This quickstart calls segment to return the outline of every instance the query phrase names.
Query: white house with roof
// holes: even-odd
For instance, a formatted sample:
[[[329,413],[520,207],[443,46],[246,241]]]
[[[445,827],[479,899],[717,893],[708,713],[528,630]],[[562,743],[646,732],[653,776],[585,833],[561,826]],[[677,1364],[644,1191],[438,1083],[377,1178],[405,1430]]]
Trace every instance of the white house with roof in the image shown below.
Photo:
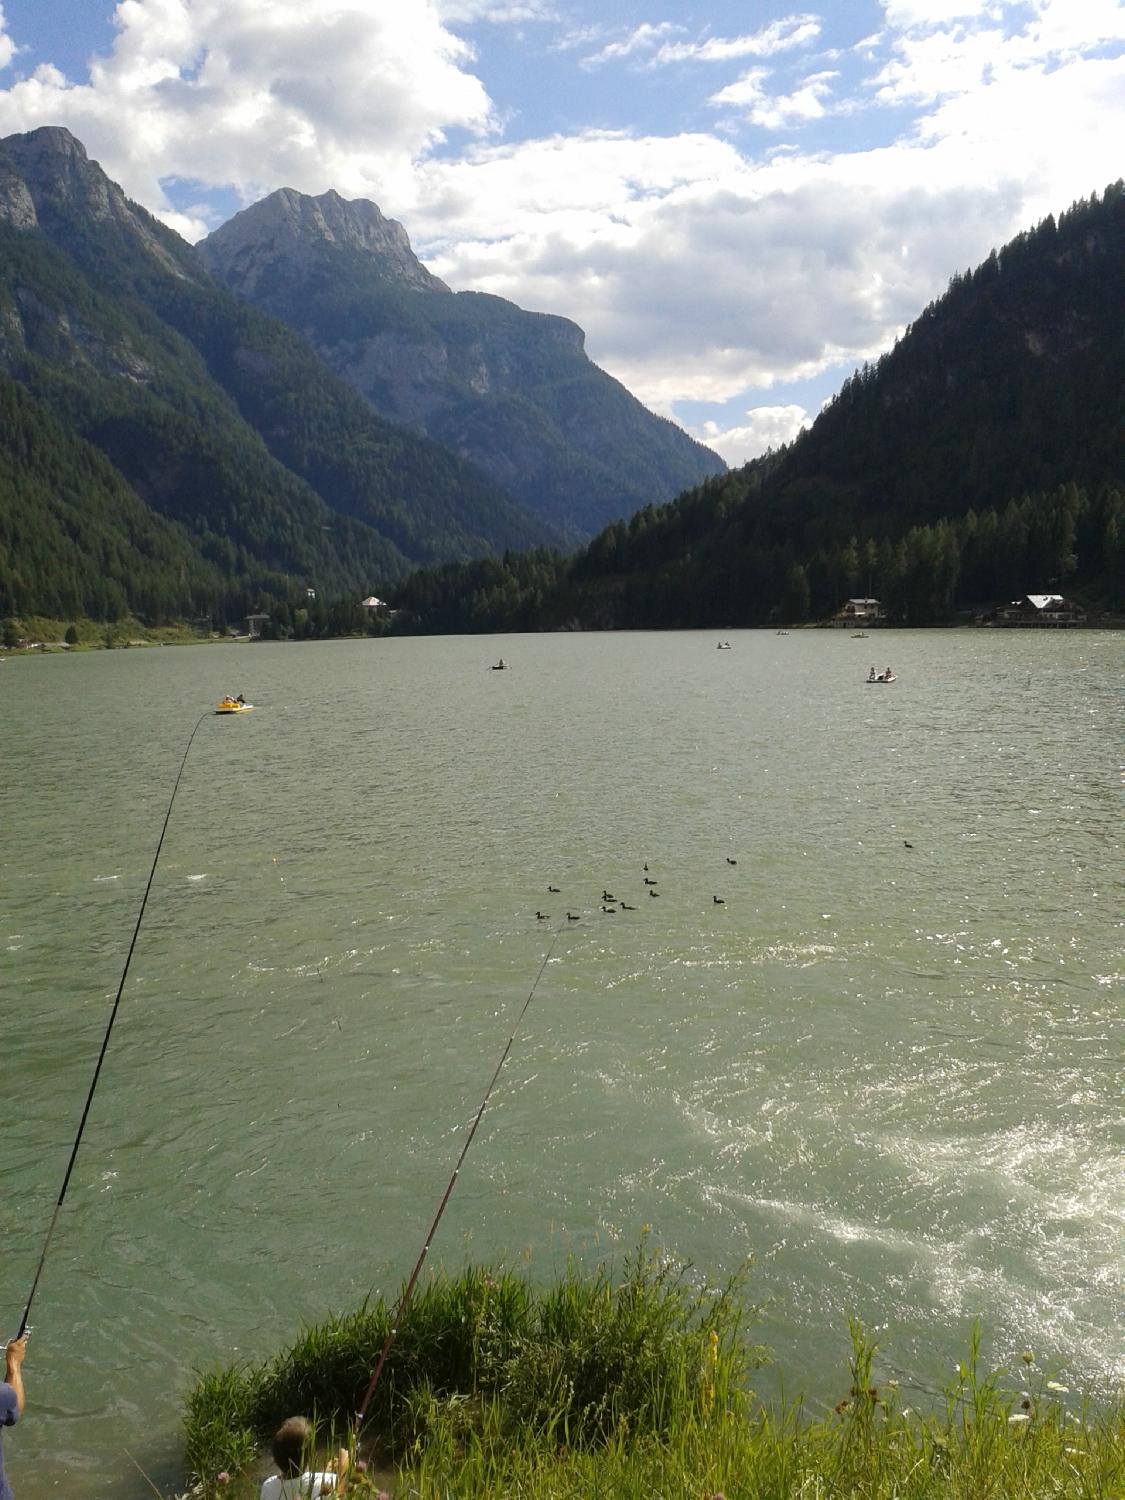
[[[1057,628],[1080,625],[1086,623],[1086,612],[1081,606],[1059,594],[1028,594],[996,609],[994,616],[996,623],[1007,626],[1023,626]]]
[[[874,623],[886,619],[886,610],[880,601],[874,598],[849,598],[835,616],[835,622],[840,625],[863,624]]]

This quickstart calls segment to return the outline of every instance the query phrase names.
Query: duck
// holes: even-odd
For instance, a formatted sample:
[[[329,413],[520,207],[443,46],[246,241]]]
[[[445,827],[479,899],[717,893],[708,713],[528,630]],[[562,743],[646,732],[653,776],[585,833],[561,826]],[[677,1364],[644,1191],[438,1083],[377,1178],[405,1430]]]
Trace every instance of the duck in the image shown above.
[[[645,877],[644,884],[647,886],[654,886],[658,883],[656,880]]]
[[[615,902],[617,898],[603,889],[602,896],[602,900],[605,902]]]
[[[580,916],[573,914],[568,911],[567,916],[567,920],[572,922],[581,920]]]
[[[549,884],[547,889],[549,893],[560,893],[560,888],[554,886]]]
[[[725,904],[725,898],[721,898],[714,894],[712,898],[714,904]]]
[[[635,907],[621,901],[621,911],[634,911],[637,909]]]
[[[657,890],[650,889],[648,893],[651,897],[658,897],[660,894]]]
[[[550,919],[549,914],[545,914],[537,910],[536,915],[537,920],[541,921]]]
[[[616,914],[616,907],[603,904],[601,907],[602,912],[608,914]]]
[[[738,862],[736,858],[726,857],[726,863],[732,866],[736,866]]]

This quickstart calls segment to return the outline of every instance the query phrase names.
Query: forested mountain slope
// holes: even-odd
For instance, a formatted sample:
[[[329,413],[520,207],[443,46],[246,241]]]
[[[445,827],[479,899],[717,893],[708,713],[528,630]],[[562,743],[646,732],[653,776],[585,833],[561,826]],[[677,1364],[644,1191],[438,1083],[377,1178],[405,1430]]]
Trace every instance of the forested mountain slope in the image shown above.
[[[332,597],[383,590],[413,564],[533,544],[557,536],[473,467],[425,438],[382,420],[284,324],[249,307],[215,284],[189,245],[123,196],[66,130],[46,128],[0,142],[0,371],[24,388],[39,419],[54,421],[69,440],[61,446],[75,455],[91,444],[117,473],[89,497],[102,531],[116,531],[125,544],[107,553],[109,596],[156,617],[246,609],[258,597],[283,594],[299,582]],[[31,548],[42,558],[50,509],[0,492],[0,613],[53,611],[49,569],[28,563]],[[160,589],[136,545],[139,503],[175,524],[161,542],[196,561],[179,569],[189,589]],[[0,431],[10,479],[22,463],[12,431]],[[98,616],[101,593],[81,589],[81,612]],[[70,506],[81,512],[82,496],[70,484]]]
[[[616,626],[756,624],[826,617],[850,594],[872,593],[887,601],[896,620],[917,623],[951,618],[956,610],[1026,592],[1082,588],[1092,602],[1125,608],[1125,188],[1120,184],[1019,236],[974,271],[955,276],[946,295],[926,309],[887,356],[853,376],[809,430],[789,447],[607,529],[571,562],[539,555],[506,568],[486,563],[418,575],[400,597],[421,623],[441,619],[445,628],[505,628],[505,622]]]
[[[284,188],[239,214],[196,247],[217,278],[248,302],[278,316],[303,334],[326,362],[383,416],[424,433],[475,464],[503,488],[574,541],[587,539],[609,520],[625,517],[642,505],[670,499],[686,488],[726,469],[721,459],[667,420],[656,416],[587,358],[581,328],[564,318],[528,312],[497,296],[453,292],[416,261],[403,228],[367,201],[348,202],[332,191],[315,199]]]

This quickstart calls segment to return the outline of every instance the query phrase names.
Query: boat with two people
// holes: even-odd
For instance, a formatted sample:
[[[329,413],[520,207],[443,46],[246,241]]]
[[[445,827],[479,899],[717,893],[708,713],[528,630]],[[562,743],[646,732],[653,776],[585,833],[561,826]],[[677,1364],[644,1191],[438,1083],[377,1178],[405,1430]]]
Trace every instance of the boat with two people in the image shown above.
[[[889,665],[884,670],[882,673],[877,673],[873,664],[869,670],[868,676],[866,680],[867,684],[876,683],[890,683],[896,681],[896,676]]]
[[[215,714],[233,714],[249,712],[253,710],[253,705],[245,702],[244,698],[241,694],[236,698],[226,695],[218,703],[215,710]]]

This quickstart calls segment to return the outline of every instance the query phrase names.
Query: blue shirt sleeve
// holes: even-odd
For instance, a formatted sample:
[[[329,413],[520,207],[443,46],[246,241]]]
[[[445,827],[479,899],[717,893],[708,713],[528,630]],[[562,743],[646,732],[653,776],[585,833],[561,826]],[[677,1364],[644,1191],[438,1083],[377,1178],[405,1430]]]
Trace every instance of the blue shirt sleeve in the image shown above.
[[[10,1426],[18,1420],[19,1414],[19,1408],[15,1389],[9,1384],[5,1382],[0,1382],[0,1426]]]

